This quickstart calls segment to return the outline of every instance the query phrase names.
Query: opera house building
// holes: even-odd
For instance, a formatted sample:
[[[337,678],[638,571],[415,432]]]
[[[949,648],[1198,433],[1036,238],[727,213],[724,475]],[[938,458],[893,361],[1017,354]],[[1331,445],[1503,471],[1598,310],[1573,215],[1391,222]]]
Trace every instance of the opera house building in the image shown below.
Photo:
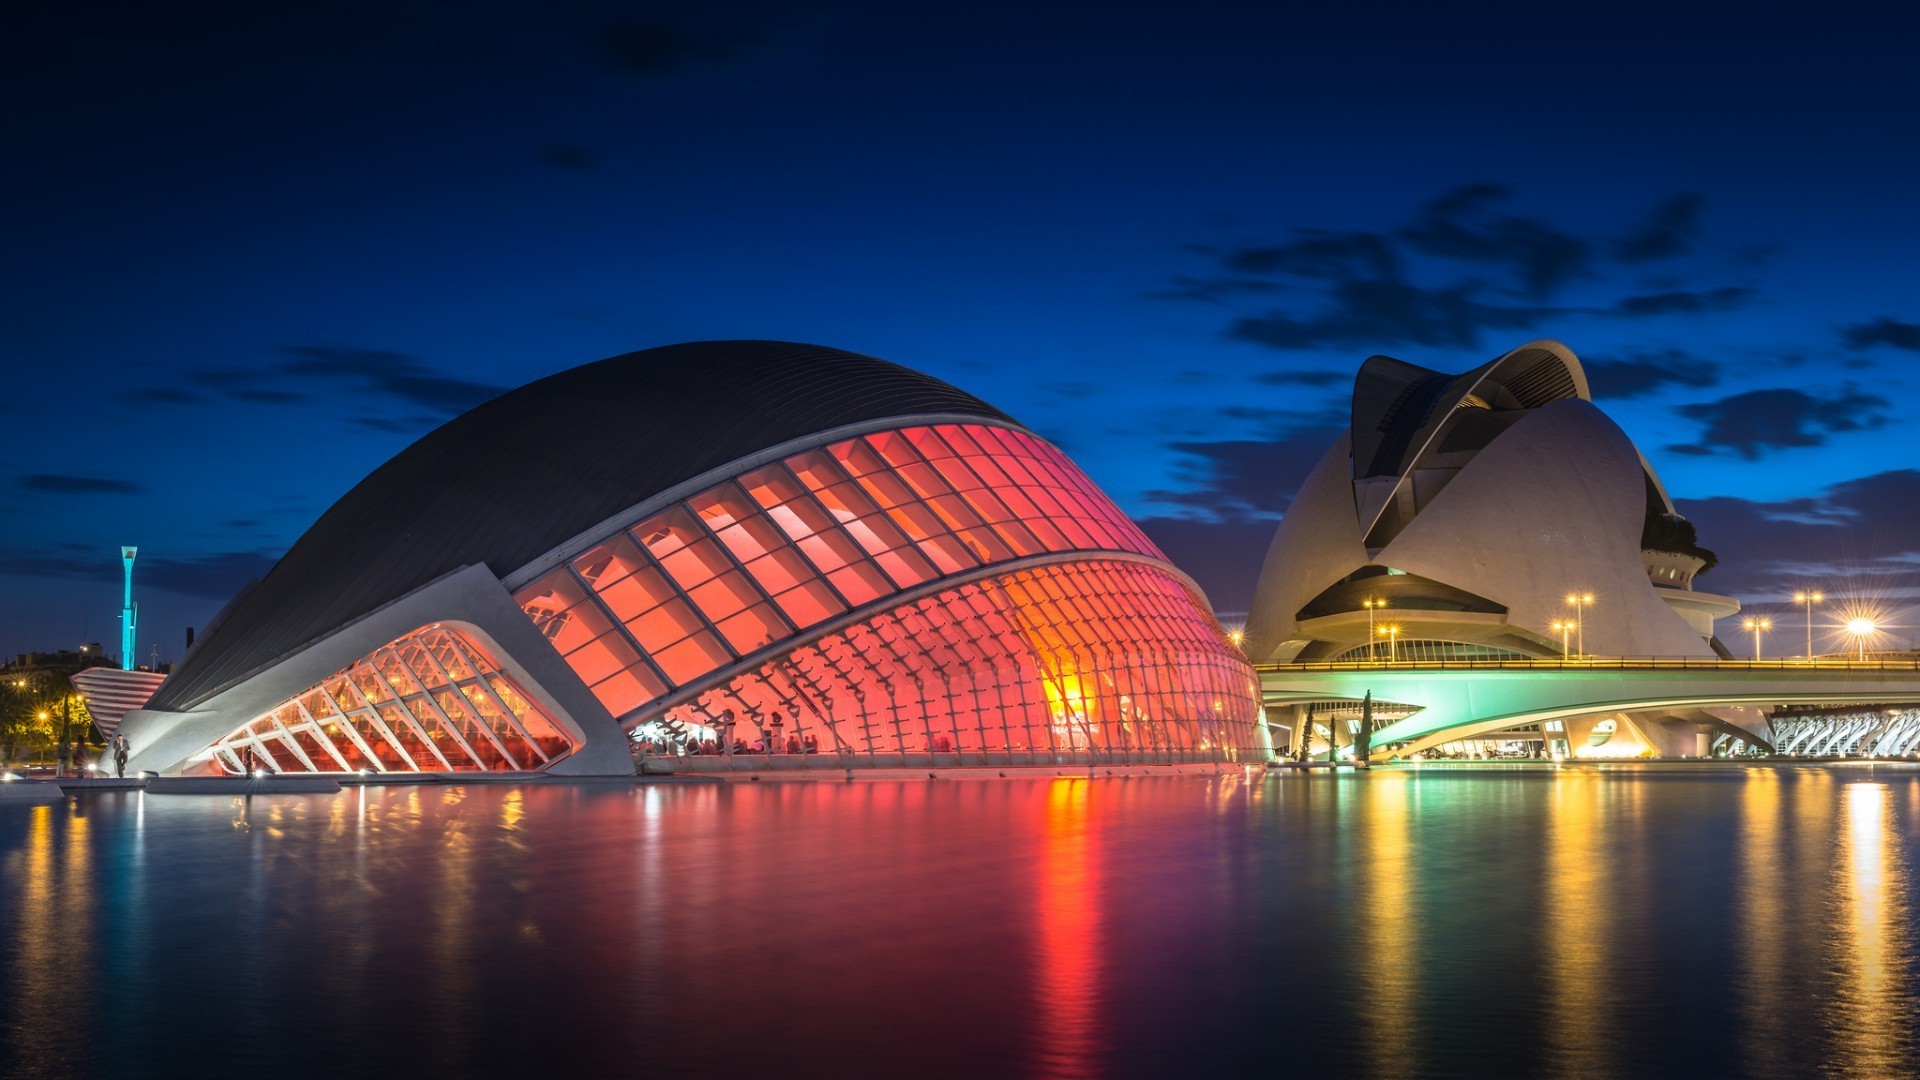
[[[1355,377],[1348,431],[1329,446],[1292,501],[1269,550],[1256,587],[1243,642],[1250,660],[1276,668],[1267,683],[1285,682],[1286,665],[1362,662],[1461,662],[1573,657],[1710,657],[1727,654],[1715,637],[1714,622],[1739,611],[1737,600],[1697,590],[1694,578],[1713,562],[1634,443],[1594,403],[1582,365],[1564,344],[1544,339],[1526,344],[1462,375],[1438,372],[1385,356],[1368,358]],[[1625,713],[1577,721],[1613,737],[1610,754],[1666,753],[1691,748],[1702,727],[1726,732],[1730,716],[1696,709],[1646,716]],[[1573,750],[1606,744],[1561,724],[1559,738]],[[1291,726],[1302,733],[1313,723],[1301,716]]]
[[[1061,451],[980,399],[893,363],[822,347],[773,342],[708,342],[653,349],[576,367],[507,393],[440,426],[376,470],[330,508],[265,577],[234,598],[147,701],[121,721],[135,769],[167,774],[540,772],[563,775],[631,775],[638,750],[689,770],[1258,761],[1268,756],[1253,669],[1223,633],[1200,592]],[[1274,651],[1339,639],[1336,583],[1373,564],[1352,513],[1312,540],[1313,573],[1268,575],[1274,610],[1306,614],[1268,622]],[[1428,577],[1468,615],[1505,594],[1477,576]],[[1425,573],[1412,516],[1397,527],[1408,572]],[[1534,628],[1531,609],[1510,607],[1515,634]],[[1611,426],[1581,416],[1604,440]]]

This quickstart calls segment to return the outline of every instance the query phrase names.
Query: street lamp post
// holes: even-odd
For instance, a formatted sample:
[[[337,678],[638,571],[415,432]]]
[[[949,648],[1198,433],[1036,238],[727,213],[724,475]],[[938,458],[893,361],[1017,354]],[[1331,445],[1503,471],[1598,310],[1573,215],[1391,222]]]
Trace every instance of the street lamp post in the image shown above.
[[[1398,625],[1390,625],[1382,629],[1389,639],[1389,663],[1397,663],[1397,652],[1396,648],[1397,636],[1401,629]]]
[[[1749,618],[1744,620],[1743,627],[1752,632],[1754,639],[1754,660],[1761,660],[1761,634],[1771,628],[1770,618]]]
[[[1385,601],[1370,597],[1363,600],[1363,606],[1367,609],[1369,624],[1369,661],[1377,659],[1377,651],[1375,623],[1375,610],[1385,607]]]
[[[1569,655],[1571,648],[1569,638],[1575,624],[1570,620],[1557,620],[1552,623],[1552,629],[1560,634],[1562,638],[1562,651],[1563,659]]]
[[[1811,615],[1812,607],[1824,599],[1823,595],[1818,592],[1798,592],[1793,598],[1795,603],[1804,606],[1806,613],[1805,623],[1806,629],[1806,656],[1810,661],[1813,657],[1811,634]]]
[[[1584,640],[1584,608],[1594,603],[1594,597],[1590,592],[1580,594],[1569,594],[1566,599],[1566,603],[1575,608],[1575,630],[1579,648],[1579,655],[1585,657]]]

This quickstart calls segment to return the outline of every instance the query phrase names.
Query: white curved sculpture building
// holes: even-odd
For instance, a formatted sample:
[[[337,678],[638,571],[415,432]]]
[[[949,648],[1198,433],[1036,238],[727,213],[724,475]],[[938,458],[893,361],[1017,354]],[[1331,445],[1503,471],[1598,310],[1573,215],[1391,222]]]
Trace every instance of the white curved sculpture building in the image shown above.
[[[1529,342],[1465,374],[1448,375],[1384,356],[1369,357],[1355,378],[1350,429],[1329,448],[1296,495],[1272,543],[1255,592],[1243,648],[1255,663],[1362,660],[1459,660],[1563,656],[1714,657],[1714,621],[1739,611],[1737,600],[1693,590],[1693,578],[1712,562],[1631,440],[1592,403],[1586,375],[1571,350],[1555,340]]]

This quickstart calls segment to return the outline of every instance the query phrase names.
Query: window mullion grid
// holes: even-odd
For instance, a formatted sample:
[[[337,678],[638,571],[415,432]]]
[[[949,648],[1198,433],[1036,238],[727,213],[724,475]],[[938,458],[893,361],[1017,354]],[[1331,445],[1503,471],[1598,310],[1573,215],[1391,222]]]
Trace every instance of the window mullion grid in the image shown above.
[[[279,717],[278,710],[266,714],[275,731],[275,737],[287,745],[296,759],[306,766],[308,772],[316,773],[320,771]]]
[[[380,657],[393,650],[382,648],[371,655],[369,664],[375,677],[388,687],[394,697],[393,704],[402,721],[412,729],[433,757],[438,760],[447,771],[455,771],[406,703],[406,694],[388,680],[381,668]],[[396,654],[393,661],[405,671],[405,665]]]
[[[411,760],[380,716],[377,709],[370,704],[360,692],[350,674],[341,678],[344,685],[361,704],[350,711],[322,682],[320,690],[352,733],[352,737],[367,754],[375,769],[383,774],[391,771],[352,726],[356,713],[361,713],[382,735],[402,760]]]
[[[493,703],[506,722],[512,725],[542,759],[542,764],[550,763],[553,759],[544,749],[494,689],[487,676],[498,671],[483,670],[476,651],[468,648],[456,639],[452,643],[475,674],[472,681]],[[476,719],[480,719],[468,685],[455,684],[456,691],[467,700],[469,708],[475,712]],[[636,655],[645,656],[644,650],[638,650],[636,642]],[[616,620],[608,619],[615,625],[619,625]]]
[[[340,765],[342,772],[352,772],[351,768],[326,734],[322,725],[311,713],[299,698],[295,698],[293,703],[303,717],[306,724],[312,727],[316,742]]]
[[[476,768],[485,771],[487,766],[459,730],[406,658],[405,654],[396,648],[392,652],[414,686],[419,697],[431,712],[440,726],[459,746]],[[444,762],[447,758],[436,749],[436,753]],[[449,769],[455,768],[448,761]],[[511,763],[513,759],[509,756],[507,760]]]
[[[462,701],[464,709],[476,728],[483,732],[511,769],[518,770],[523,768],[486,721],[465,697],[460,684],[438,658],[422,644],[420,650],[421,655],[454,696]],[[429,691],[427,699],[434,704],[436,712],[454,733],[456,738],[461,738],[450,718]],[[472,754],[469,746],[469,752],[478,764],[478,756]],[[469,744],[462,738],[463,746]]]
[[[717,534],[691,506],[689,501],[685,506],[689,514],[723,557],[731,564],[733,572],[746,583],[758,600],[749,605],[741,611],[764,605],[788,630],[783,637],[770,640],[752,650],[743,651],[735,649],[718,628],[717,622],[709,618],[705,612],[687,596],[686,601],[710,627],[716,639],[737,656],[742,656],[791,637],[798,632],[794,627],[794,621],[783,612],[770,594]],[[738,484],[728,480],[739,497],[742,505],[749,508],[749,517],[764,520],[774,536],[779,536],[786,547],[792,550],[811,568],[812,563],[785,532],[769,517],[764,507]],[[784,473],[794,480],[796,489],[804,495],[810,494],[807,488],[783,461],[776,463]],[[672,588],[679,590],[681,586],[661,566],[660,573]],[[739,519],[735,524],[744,526],[746,519]],[[762,552],[762,557],[771,556],[773,551]],[[729,571],[724,571],[711,581],[725,575]],[[831,521],[831,513],[826,515]]]
[[[855,560],[870,564],[880,579],[891,587],[891,591],[867,603],[875,603],[889,595],[895,595],[900,591],[889,576],[875,563],[872,556],[809,485],[783,460],[780,465],[784,472],[795,480],[800,499],[805,499],[818,511],[821,518],[834,533],[842,537],[852,551],[856,553]],[[818,580],[851,611],[866,606],[852,601],[811,558],[792,537],[786,537],[787,543],[813,571]],[[843,483],[857,483],[846,468],[829,453],[823,451],[823,457],[838,474],[826,488]],[[879,508],[879,500],[868,493],[869,501]],[[851,567],[855,562],[848,562],[844,566]],[[880,512],[884,514],[886,510],[881,507]],[[818,529],[814,535],[821,535]]]

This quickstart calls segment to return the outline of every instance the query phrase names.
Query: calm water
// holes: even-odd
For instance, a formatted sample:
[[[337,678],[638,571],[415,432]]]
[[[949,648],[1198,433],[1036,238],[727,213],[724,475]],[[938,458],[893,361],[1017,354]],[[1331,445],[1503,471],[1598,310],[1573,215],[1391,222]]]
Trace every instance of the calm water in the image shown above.
[[[426,786],[242,799],[102,793],[44,809],[0,807],[0,1074],[31,1076],[607,1075],[638,1071],[869,1075],[1558,1075],[1905,1075],[1920,1067],[1914,911],[1920,772],[1895,768],[1501,768],[1379,770],[1373,776],[543,787]]]

